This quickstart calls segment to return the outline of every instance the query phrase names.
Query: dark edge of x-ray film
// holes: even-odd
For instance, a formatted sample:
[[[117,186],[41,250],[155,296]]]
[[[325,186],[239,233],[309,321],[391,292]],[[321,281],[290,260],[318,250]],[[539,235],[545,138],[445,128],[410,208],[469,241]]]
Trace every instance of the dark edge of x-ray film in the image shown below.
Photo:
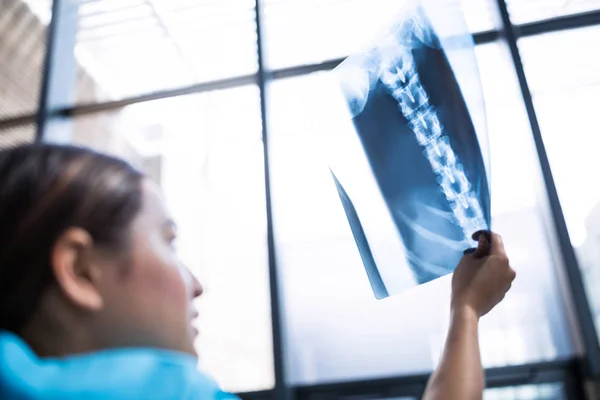
[[[331,173],[347,217],[361,257],[364,266],[376,298],[380,299],[390,296],[377,267],[367,240],[365,232],[362,227],[356,209],[347,193],[333,172]]]
[[[337,69],[345,68],[347,63],[368,75],[368,90],[346,90],[355,83],[340,81],[356,133],[381,197],[400,239],[406,260],[389,259],[385,247],[372,248],[373,240],[363,225],[365,220],[352,201],[363,194],[358,191],[348,193],[345,186],[354,176],[346,174],[344,181],[334,166],[330,169],[355,241],[376,298],[381,299],[397,292],[397,288],[426,283],[452,272],[466,249],[473,246],[471,235],[480,229],[490,229],[490,193],[487,171],[477,133],[461,89],[443,46],[423,8],[417,6],[400,16],[395,30],[368,52],[350,58]],[[413,285],[391,281],[402,279],[383,269],[403,268],[407,266],[414,280]],[[354,79],[352,75],[346,75],[346,79]]]

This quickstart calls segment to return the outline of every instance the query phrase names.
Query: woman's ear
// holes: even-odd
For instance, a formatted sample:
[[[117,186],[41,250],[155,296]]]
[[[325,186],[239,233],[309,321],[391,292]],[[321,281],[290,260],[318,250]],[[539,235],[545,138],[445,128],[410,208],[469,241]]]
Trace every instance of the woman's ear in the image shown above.
[[[53,247],[50,260],[54,275],[62,293],[76,306],[89,311],[96,311],[101,309],[103,305],[103,300],[98,286],[101,269],[93,260],[92,256],[94,243],[92,237],[86,230],[79,228],[69,228],[58,238]]]

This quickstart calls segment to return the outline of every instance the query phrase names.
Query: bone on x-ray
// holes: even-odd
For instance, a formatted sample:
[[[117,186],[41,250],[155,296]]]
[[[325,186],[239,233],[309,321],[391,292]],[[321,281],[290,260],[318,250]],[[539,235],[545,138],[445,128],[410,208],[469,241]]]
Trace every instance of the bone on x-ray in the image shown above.
[[[328,110],[337,116],[337,122],[327,127],[328,157],[331,173],[374,294],[380,299],[453,272],[465,249],[474,246],[471,236],[477,230],[490,228],[489,154],[483,101],[472,38],[465,26],[458,1],[436,1],[430,2],[411,2],[403,7],[396,16],[391,27],[378,37],[376,44],[348,58],[327,77],[334,83],[345,112],[339,113],[333,105]]]

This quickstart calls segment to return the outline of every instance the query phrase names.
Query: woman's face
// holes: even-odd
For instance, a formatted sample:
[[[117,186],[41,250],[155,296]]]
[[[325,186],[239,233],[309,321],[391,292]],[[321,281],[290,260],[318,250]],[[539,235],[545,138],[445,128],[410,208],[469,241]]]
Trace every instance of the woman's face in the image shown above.
[[[202,294],[202,286],[179,261],[174,245],[176,234],[176,228],[167,210],[163,199],[157,187],[149,181],[144,181],[143,186],[143,196],[142,207],[132,226],[131,233],[131,242],[126,262],[116,268],[103,267],[110,272],[103,274],[98,288],[103,300],[102,308],[98,311],[92,332],[98,335],[96,339],[102,347],[143,346],[163,348],[195,354],[193,342],[198,330],[191,323],[198,315],[192,304],[194,299]]]

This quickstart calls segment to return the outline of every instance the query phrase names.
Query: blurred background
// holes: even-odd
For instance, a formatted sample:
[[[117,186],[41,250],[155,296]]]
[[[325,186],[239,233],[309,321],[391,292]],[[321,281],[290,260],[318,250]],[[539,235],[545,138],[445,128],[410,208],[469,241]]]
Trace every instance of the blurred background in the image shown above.
[[[363,45],[385,16],[403,2],[395,0],[0,0],[0,148],[41,140],[75,143],[127,158],[160,184],[180,229],[179,252],[207,289],[199,304],[202,324],[198,345],[201,368],[214,376],[225,388],[249,399],[418,399],[427,379],[439,357],[448,321],[450,282],[447,277],[382,301],[375,300],[326,165],[311,155],[315,140],[307,140],[311,125],[305,111],[307,101],[319,102],[318,79]],[[596,119],[600,90],[600,0],[462,0],[464,18],[473,38],[486,109],[491,157],[493,228],[502,234],[518,278],[506,300],[481,322],[482,355],[489,380],[485,399],[520,400],[583,399],[600,373],[600,185],[597,180],[600,129]]]

